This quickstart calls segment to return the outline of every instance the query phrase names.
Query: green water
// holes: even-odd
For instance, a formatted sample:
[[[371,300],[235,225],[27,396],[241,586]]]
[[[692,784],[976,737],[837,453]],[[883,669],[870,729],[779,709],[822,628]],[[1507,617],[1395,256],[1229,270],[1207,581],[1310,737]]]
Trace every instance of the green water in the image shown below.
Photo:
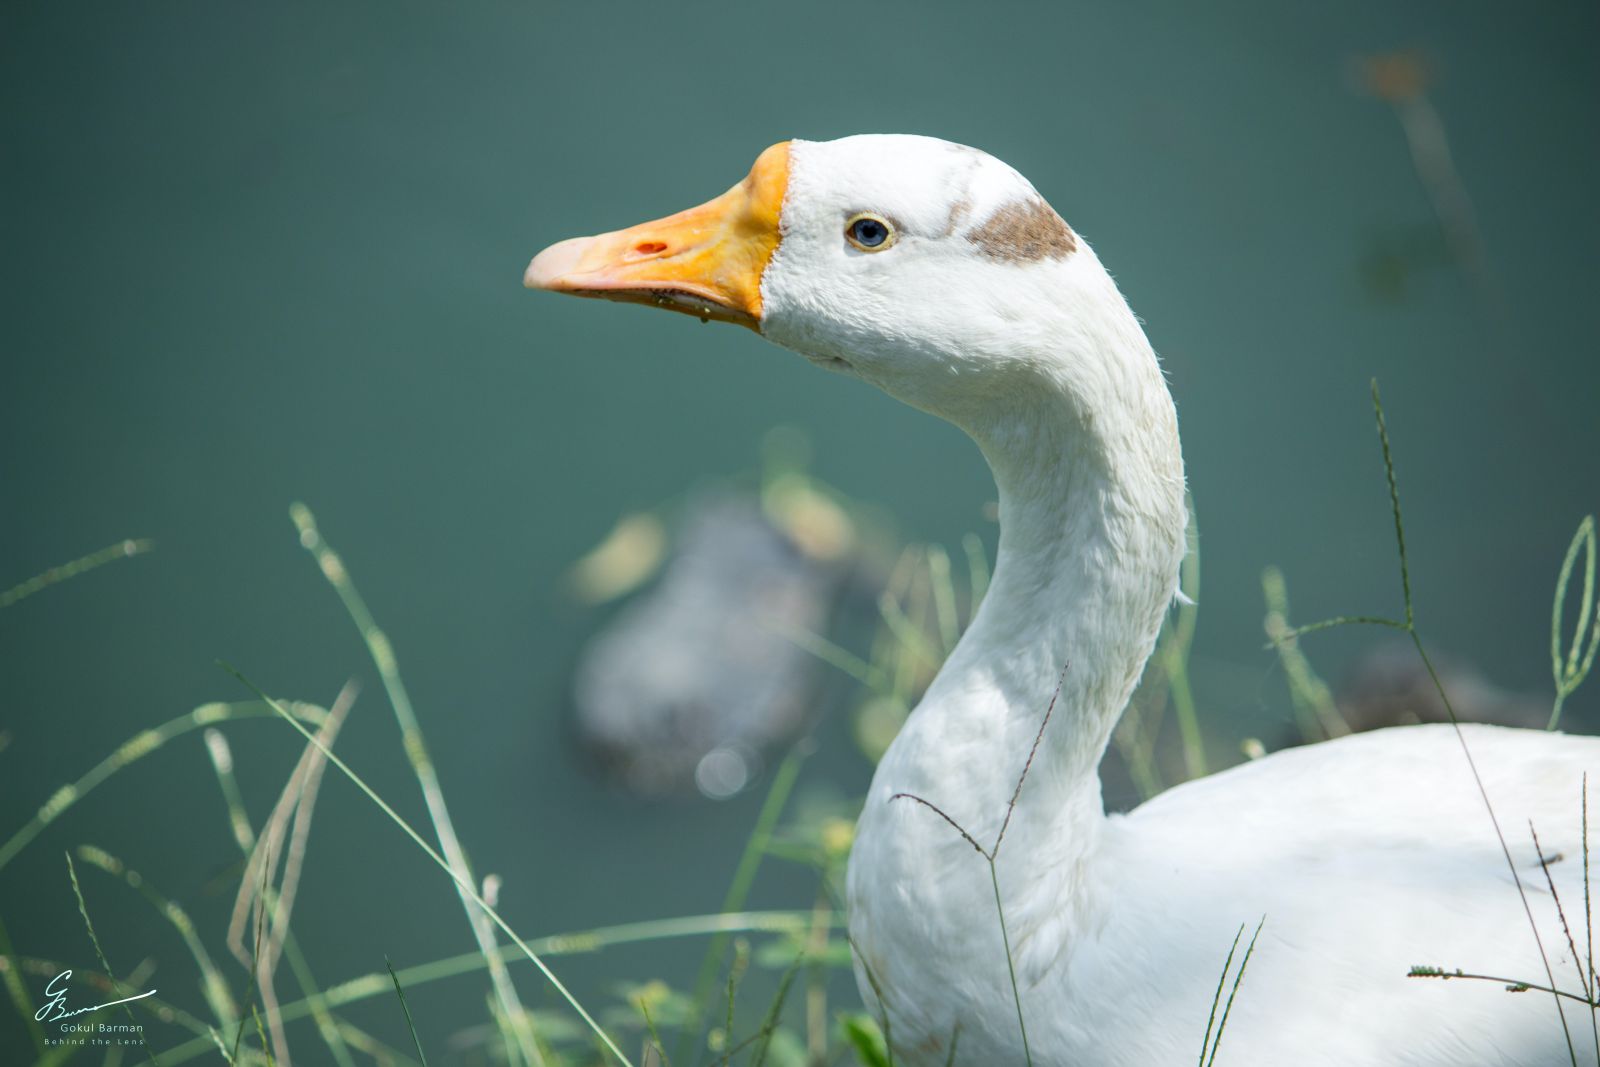
[[[1591,311],[1600,234],[1595,5],[1373,4],[1336,5],[507,5],[9,5],[0,16],[0,339],[0,587],[124,537],[153,537],[155,553],[107,567],[0,612],[0,836],[127,736],[203,702],[249,695],[213,661],[228,660],[273,692],[327,702],[352,673],[369,683],[339,748],[411,820],[426,818],[363,647],[287,521],[290,501],[309,503],[393,640],[464,840],[480,870],[501,874],[505,915],[528,935],[716,909],[759,800],[645,805],[594,780],[571,748],[564,698],[573,655],[604,618],[562,598],[560,574],[624,512],[753,466],[764,430],[789,423],[814,438],[819,476],[897,515],[904,537],[955,543],[982,520],[991,489],[978,453],[954,430],[727,327],[523,292],[521,268],[547,242],[662,215],[721,192],[769,142],[869,131],[923,132],[984,147],[1023,170],[1114,270],[1171,371],[1202,528],[1204,572],[1196,686],[1218,732],[1272,734],[1285,720],[1280,678],[1261,646],[1259,569],[1282,565],[1300,617],[1399,609],[1386,498],[1366,390],[1382,378],[1400,466],[1422,623],[1429,638],[1522,690],[1547,686],[1549,589],[1572,526],[1600,503],[1600,372]],[[60,855],[83,841],[107,847],[192,908],[218,952],[234,849],[199,735],[187,736],[111,782],[0,872],[0,913],[19,951],[94,968]],[[445,878],[344,781],[329,780],[319,808],[296,924],[320,981],[466,951],[466,926]],[[1449,263],[1393,110],[1353,87],[1353,56],[1420,47],[1493,272],[1489,290]],[[124,887],[90,870],[84,884],[114,966],[155,958],[163,994],[198,1009],[192,970],[170,930]],[[298,750],[280,722],[228,727],[246,796],[260,818]],[[694,955],[667,946],[561,963],[580,993],[599,997],[615,977],[684,976]],[[463,978],[411,997],[420,1028],[436,1040],[483,1019],[481,981]],[[847,745],[831,744],[808,762],[807,788],[860,793],[871,770]],[[773,865],[758,884],[758,903],[809,906],[810,876]],[[1372,636],[1344,633],[1310,649],[1333,676]],[[391,1004],[355,1016],[396,1043],[406,1038]],[[1594,723],[1599,685],[1569,703],[1574,725]],[[23,1052],[21,1027],[1,1012],[0,1049]]]

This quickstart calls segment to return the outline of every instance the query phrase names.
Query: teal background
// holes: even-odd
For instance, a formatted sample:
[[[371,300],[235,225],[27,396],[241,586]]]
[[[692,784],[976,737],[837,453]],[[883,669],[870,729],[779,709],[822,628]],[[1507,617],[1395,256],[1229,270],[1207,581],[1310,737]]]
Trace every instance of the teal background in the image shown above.
[[[981,518],[992,488],[976,450],[954,430],[731,328],[522,291],[520,270],[548,242],[663,215],[721,192],[769,142],[871,131],[921,132],[981,146],[1025,172],[1115,272],[1171,372],[1200,519],[1205,564],[1195,683],[1210,725],[1227,738],[1281,729],[1288,712],[1260,630],[1260,568],[1284,567],[1298,618],[1399,610],[1392,533],[1366,383],[1381,378],[1393,431],[1425,636],[1520,690],[1547,690],[1549,598],[1560,557],[1580,516],[1600,505],[1600,366],[1595,343],[1600,8],[1593,4],[1366,3],[1339,4],[474,4],[8,4],[0,15],[0,587],[124,537],[154,537],[155,553],[98,570],[0,613],[0,836],[132,733],[208,701],[249,695],[213,663],[228,660],[272,692],[326,702],[352,673],[369,682],[339,748],[409,819],[426,819],[363,647],[286,519],[291,500],[308,502],[393,639],[464,839],[479,868],[504,877],[504,913],[526,935],[716,909],[759,801],[644,804],[592,779],[570,744],[564,694],[574,653],[605,617],[564,600],[560,574],[625,512],[754,465],[764,430],[789,423],[813,437],[818,476],[897,515],[903,536],[955,545]],[[0,914],[20,951],[93,967],[60,854],[81,841],[105,846],[196,911],[216,947],[226,901],[207,887],[235,856],[198,733],[112,780],[0,873]],[[330,776],[318,813],[296,925],[323,982],[471,948],[451,885],[365,800]],[[1502,322],[1462,270],[1429,253],[1435,218],[1392,110],[1355,85],[1355,56],[1420,48],[1507,312]],[[163,994],[198,1008],[191,967],[169,930],[123,887],[89,871],[84,884],[114,965],[157,957]],[[685,978],[700,948],[665,945],[561,962],[580,995],[601,997],[619,977]],[[257,818],[280,786],[298,747],[280,723],[227,728]],[[481,980],[459,979],[412,1000],[425,1036],[437,1039],[484,1019]],[[807,788],[859,794],[871,767],[837,743],[808,761]],[[1401,295],[1381,298],[1367,281],[1374,257],[1422,235]],[[809,877],[773,864],[758,885],[758,904],[809,906]],[[1330,677],[1375,637],[1338,632],[1308,647]],[[356,1016],[394,1042],[405,1033],[388,1003]],[[1573,727],[1595,724],[1598,683],[1570,702]],[[22,1055],[22,1030],[0,1015],[0,1063]],[[531,973],[519,981],[527,1000],[547,999]]]

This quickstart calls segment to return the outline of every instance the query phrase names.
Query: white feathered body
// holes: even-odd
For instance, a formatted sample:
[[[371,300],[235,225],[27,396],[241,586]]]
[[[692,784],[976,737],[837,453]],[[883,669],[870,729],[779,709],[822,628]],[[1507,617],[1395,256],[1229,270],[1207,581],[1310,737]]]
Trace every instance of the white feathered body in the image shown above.
[[[1014,824],[999,854],[999,876],[1029,1039],[1039,1067],[1155,1067],[1196,1061],[1229,947],[1243,925],[1235,969],[1256,924],[1265,920],[1223,1036],[1218,1064],[1392,1067],[1457,1064],[1539,1067],[1568,1062],[1560,1019],[1548,993],[1508,993],[1500,983],[1406,977],[1412,966],[1427,965],[1548,984],[1529,921],[1455,732],[1448,725],[1393,728],[1284,752],[1173,789],[1127,815],[1107,817],[1081,852],[1057,836],[1033,836]],[[897,1063],[942,1066],[957,1022],[960,1064],[1021,1063],[1017,1021],[986,861],[931,812],[901,799],[864,827],[852,890],[854,936],[888,1002]],[[1581,981],[1527,829],[1536,826],[1581,957],[1586,953],[1580,795],[1584,772],[1600,772],[1600,740],[1483,726],[1462,728],[1500,819],[1559,988],[1577,991]],[[1588,1010],[1569,1002],[1565,1012],[1581,1062],[1597,1055]]]

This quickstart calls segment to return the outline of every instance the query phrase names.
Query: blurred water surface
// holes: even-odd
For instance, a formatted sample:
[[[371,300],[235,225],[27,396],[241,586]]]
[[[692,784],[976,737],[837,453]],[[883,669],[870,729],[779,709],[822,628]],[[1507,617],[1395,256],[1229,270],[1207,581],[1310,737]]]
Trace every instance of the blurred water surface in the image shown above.
[[[466,844],[480,870],[501,874],[506,916],[528,935],[716,909],[759,800],[645,805],[591,779],[571,748],[563,713],[573,652],[604,619],[563,599],[560,574],[625,512],[754,465],[762,432],[787,422],[814,438],[816,474],[898,516],[904,536],[953,544],[984,521],[991,486],[977,451],[954,430],[733,330],[636,310],[525,294],[519,274],[531,253],[553,240],[656,217],[720,193],[769,142],[871,131],[922,132],[984,147],[1026,173],[1114,270],[1167,363],[1179,407],[1205,556],[1196,684],[1219,732],[1271,736],[1284,722],[1280,680],[1261,646],[1260,568],[1281,564],[1299,617],[1398,609],[1387,502],[1366,394],[1371,375],[1386,387],[1425,633],[1515,689],[1547,686],[1549,589],[1573,525],[1600,502],[1600,369],[1590,308],[1600,240],[1595,4],[1087,5],[779,5],[11,4],[0,15],[0,331],[0,587],[124,537],[153,537],[158,548],[0,611],[0,836],[127,736],[206,701],[248,696],[213,660],[231,662],[272,692],[327,702],[352,673],[369,680],[339,748],[410,819],[425,815],[361,643],[287,521],[290,501],[309,503],[393,640]],[[82,841],[116,852],[218,930],[235,853],[198,734],[105,785],[0,874],[0,913],[20,951],[93,967],[60,854]],[[468,950],[471,942],[447,880],[344,782],[330,779],[320,806],[296,923],[320,981]],[[1452,262],[1394,109],[1360,87],[1357,56],[1418,48],[1487,254],[1488,283]],[[155,982],[192,1001],[194,980],[170,930],[124,888],[90,871],[85,886],[113,964],[160,958]],[[280,722],[229,727],[242,782],[258,819],[285,778],[298,745]],[[581,994],[600,994],[617,975],[684,974],[699,948],[662,946],[560,963]],[[437,1033],[483,1018],[481,982],[460,979],[413,999]],[[832,729],[804,781],[846,796],[863,790],[871,769]],[[809,883],[773,866],[758,885],[759,903],[809,906]],[[1334,676],[1370,635],[1330,634],[1310,652]],[[1576,726],[1594,721],[1594,684],[1568,705]],[[9,1011],[0,1018],[0,1050],[23,1040]],[[387,1004],[372,1026],[403,1040]]]

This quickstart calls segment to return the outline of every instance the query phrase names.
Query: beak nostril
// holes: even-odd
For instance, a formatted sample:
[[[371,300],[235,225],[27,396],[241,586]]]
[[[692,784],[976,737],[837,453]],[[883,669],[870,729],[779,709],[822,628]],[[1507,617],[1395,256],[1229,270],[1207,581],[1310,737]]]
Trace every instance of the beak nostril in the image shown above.
[[[635,246],[634,252],[643,255],[652,255],[660,253],[666,250],[667,244],[660,242],[651,241],[647,242],[643,242]]]

